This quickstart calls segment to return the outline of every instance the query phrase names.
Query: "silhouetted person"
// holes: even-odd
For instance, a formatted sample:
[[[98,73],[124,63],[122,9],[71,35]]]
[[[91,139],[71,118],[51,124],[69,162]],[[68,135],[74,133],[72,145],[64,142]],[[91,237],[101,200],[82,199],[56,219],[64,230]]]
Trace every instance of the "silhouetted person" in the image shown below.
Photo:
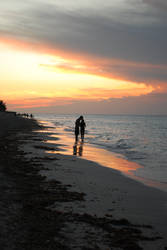
[[[75,140],[78,141],[78,137],[80,128],[80,121],[82,117],[80,116],[75,122]]]
[[[84,137],[86,124],[84,120],[83,116],[81,116],[80,125],[81,136],[82,142],[84,139]]]

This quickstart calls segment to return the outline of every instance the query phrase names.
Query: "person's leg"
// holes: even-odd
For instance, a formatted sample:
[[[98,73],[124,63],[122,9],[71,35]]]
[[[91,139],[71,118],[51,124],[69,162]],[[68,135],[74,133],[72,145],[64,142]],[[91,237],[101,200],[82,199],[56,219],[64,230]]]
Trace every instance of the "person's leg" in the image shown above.
[[[80,128],[75,128],[75,140],[78,141],[79,129]]]
[[[84,130],[81,130],[81,139],[84,140]]]
[[[78,137],[79,133],[78,131],[79,130],[75,131],[75,140],[78,141]]]
[[[75,140],[78,141],[78,134],[75,134]]]

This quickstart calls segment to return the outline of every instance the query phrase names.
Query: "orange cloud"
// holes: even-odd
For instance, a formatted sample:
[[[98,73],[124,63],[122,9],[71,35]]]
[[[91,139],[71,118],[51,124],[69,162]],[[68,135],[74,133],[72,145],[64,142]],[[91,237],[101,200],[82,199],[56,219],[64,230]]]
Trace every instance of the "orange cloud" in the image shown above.
[[[130,96],[137,96],[146,95],[152,92],[153,90],[154,89],[150,86],[146,86],[143,84],[140,85],[135,87],[129,88],[131,89],[126,88],[122,89],[112,89],[114,90],[108,89],[94,89],[92,88],[81,90],[81,94],[76,97],[78,98],[84,99],[86,98],[99,100],[105,99],[116,98],[122,98]]]
[[[29,98],[25,99],[9,100],[8,103],[9,106],[12,107],[24,109],[25,108],[43,107],[48,107],[56,105],[60,105],[63,106],[71,104],[73,99],[71,98],[65,98],[61,97],[49,98],[40,97],[38,98]]]
[[[8,37],[2,37],[0,40],[0,44],[3,44],[11,48],[18,50],[22,50],[28,52],[33,52],[39,54],[47,55],[52,57],[52,61],[45,63],[41,63],[40,66],[52,71],[59,70],[63,72],[79,74],[82,73],[91,74],[108,78],[113,78],[117,80],[122,80],[133,81],[137,83],[145,82],[147,84],[157,86],[157,84],[162,85],[166,85],[166,80],[160,78],[167,70],[167,65],[161,64],[157,64],[143,63],[135,61],[129,61],[118,58],[103,58],[84,53],[76,53],[66,50],[58,49],[53,46],[49,44],[39,43],[34,41],[29,42],[22,40],[18,40]],[[57,62],[57,58],[60,58],[59,62]],[[155,76],[160,77],[156,78]]]
[[[14,79],[9,70],[8,75],[8,82],[3,79],[5,83],[3,87],[1,87],[1,97],[8,103],[10,107],[15,108],[49,107],[56,105],[68,105],[78,100],[93,101],[107,100],[111,98],[121,98],[125,97],[146,95],[154,91],[161,93],[167,89],[167,85],[163,84],[160,82],[156,85],[148,81],[140,81],[137,79],[132,81],[130,76],[134,71],[134,76],[139,68],[152,74],[152,70],[165,70],[167,66],[161,65],[152,65],[126,61],[118,59],[112,59],[92,57],[87,54],[75,54],[68,51],[57,50],[47,45],[15,40],[8,38],[0,38],[0,44],[15,51],[20,51],[24,52],[15,59],[19,60],[13,60],[14,64],[11,68],[17,63],[19,63],[17,70],[19,72],[14,72],[16,78]],[[23,62],[24,53],[28,56],[29,64],[27,64],[27,56]],[[21,68],[25,62],[25,75]],[[31,62],[34,63],[39,63],[34,68]],[[6,83],[9,85],[7,90]],[[36,54],[38,60],[36,60]]]
[[[86,102],[92,101],[96,101],[107,100],[113,98],[121,98],[129,96],[138,96],[147,94],[151,93],[153,89],[152,89],[151,85],[148,89],[148,87],[141,84],[141,86],[135,88],[129,89],[112,89],[114,90],[108,89],[92,88],[79,90],[70,97],[63,97],[65,96],[59,97],[40,97],[28,98],[24,99],[20,98],[16,100],[12,99],[8,101],[8,103],[10,107],[21,108],[26,108],[43,107],[60,106],[58,105],[64,106],[69,105],[77,101],[88,101]]]

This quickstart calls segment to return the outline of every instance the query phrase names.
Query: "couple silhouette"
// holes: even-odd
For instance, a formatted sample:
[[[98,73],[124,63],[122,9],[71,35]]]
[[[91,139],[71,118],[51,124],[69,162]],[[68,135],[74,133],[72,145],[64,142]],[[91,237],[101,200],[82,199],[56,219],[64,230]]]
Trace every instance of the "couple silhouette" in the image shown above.
[[[83,116],[80,116],[75,122],[75,143],[73,147],[73,155],[77,155],[82,156],[83,152],[84,137],[86,124],[84,120]],[[81,140],[79,144],[78,143],[78,137],[80,133],[81,137]]]
[[[80,116],[75,122],[75,139],[77,143],[79,134],[81,134],[81,139],[83,142],[84,138],[86,124],[84,120],[83,116]]]

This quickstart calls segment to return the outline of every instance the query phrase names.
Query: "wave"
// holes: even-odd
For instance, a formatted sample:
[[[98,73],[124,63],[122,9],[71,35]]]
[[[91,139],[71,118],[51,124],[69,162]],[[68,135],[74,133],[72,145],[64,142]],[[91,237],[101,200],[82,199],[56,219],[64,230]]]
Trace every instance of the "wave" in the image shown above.
[[[64,128],[64,131],[69,132],[74,132],[74,128]]]
[[[145,167],[144,168],[141,173],[144,177],[149,171],[150,175],[155,171],[157,180],[162,180],[167,174],[167,159],[166,155],[167,141],[167,117],[148,116],[111,116],[107,115],[103,116],[97,115],[84,115],[87,124],[86,131],[85,142],[107,149],[109,151],[117,153],[124,158],[125,157],[129,160],[134,161]],[[64,133],[68,133],[70,134],[74,133],[74,124],[76,119],[76,115],[66,115],[46,116],[46,115],[42,117],[41,116],[42,120],[47,120],[54,124],[56,128],[57,127],[61,127],[64,129]]]

